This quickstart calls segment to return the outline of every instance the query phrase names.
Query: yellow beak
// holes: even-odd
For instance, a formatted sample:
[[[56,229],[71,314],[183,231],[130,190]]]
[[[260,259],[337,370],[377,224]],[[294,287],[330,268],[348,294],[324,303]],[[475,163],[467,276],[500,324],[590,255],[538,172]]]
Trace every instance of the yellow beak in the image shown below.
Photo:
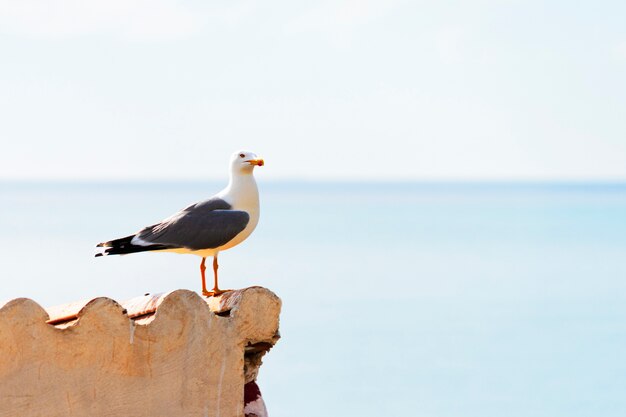
[[[246,161],[247,162],[251,165],[262,166],[264,166],[264,160],[262,159],[253,159]]]

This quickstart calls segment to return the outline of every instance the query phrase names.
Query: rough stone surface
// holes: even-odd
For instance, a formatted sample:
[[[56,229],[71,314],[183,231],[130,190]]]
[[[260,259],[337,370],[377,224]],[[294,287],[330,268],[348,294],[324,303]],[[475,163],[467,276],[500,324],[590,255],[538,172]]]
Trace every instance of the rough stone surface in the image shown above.
[[[281,300],[266,288],[254,287],[206,299],[191,291],[179,290],[163,295],[140,297],[123,306],[108,298],[100,298],[47,311],[30,299],[14,299],[0,308],[0,416],[39,417],[88,417],[171,416],[226,417],[244,415],[244,384],[255,379],[262,356],[278,339],[278,324]]]

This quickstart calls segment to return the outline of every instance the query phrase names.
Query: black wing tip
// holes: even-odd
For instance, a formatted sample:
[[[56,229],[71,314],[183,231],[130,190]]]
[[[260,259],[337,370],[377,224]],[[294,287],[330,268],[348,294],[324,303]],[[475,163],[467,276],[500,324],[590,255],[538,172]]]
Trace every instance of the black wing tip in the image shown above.
[[[105,255],[101,253],[96,253],[94,257],[101,257]]]

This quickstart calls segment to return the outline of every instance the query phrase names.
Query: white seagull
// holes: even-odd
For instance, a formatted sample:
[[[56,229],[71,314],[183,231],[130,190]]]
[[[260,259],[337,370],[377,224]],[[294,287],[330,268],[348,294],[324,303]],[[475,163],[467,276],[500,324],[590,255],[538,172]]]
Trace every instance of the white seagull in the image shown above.
[[[170,252],[199,255],[202,259],[200,266],[202,281],[202,293],[206,296],[213,296],[221,294],[226,291],[218,289],[218,252],[231,248],[245,240],[253,231],[257,225],[260,213],[258,189],[253,174],[254,166],[264,166],[264,161],[253,152],[245,151],[237,151],[230,159],[230,179],[227,187],[213,197],[188,206],[161,222],[144,228],[133,235],[97,244],[102,249],[94,256],[119,255],[149,251]],[[205,261],[208,256],[213,256],[214,286],[213,291],[207,291],[205,277]]]

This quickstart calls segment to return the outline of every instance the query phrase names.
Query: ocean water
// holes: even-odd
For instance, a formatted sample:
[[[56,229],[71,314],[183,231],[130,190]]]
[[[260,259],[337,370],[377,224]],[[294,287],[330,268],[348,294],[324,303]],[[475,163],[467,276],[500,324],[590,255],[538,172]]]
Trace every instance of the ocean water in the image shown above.
[[[281,340],[265,359],[259,380],[271,417],[312,416],[563,416],[624,416],[626,411],[626,184],[575,184],[261,183],[262,217],[256,232],[243,244],[220,255],[220,283],[227,288],[264,285],[282,297]],[[122,257],[93,258],[94,243],[124,236],[222,188],[216,183],[20,183],[0,182],[0,300],[26,296],[45,306],[103,295],[122,300],[148,292],[153,293],[182,288],[200,290],[199,258],[172,254],[139,254]]]

